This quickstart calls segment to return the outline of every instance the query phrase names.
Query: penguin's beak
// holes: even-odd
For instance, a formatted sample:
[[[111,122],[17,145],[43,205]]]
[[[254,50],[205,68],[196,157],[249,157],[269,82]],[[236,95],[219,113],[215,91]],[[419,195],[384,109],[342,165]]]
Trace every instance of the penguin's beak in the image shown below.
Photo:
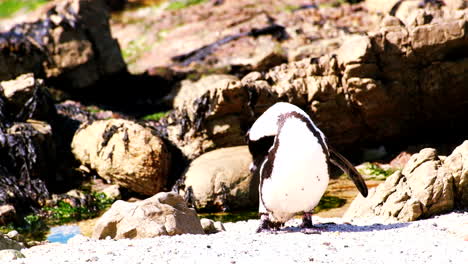
[[[254,163],[253,161],[249,166],[249,170],[252,174],[253,173],[257,170],[257,167]]]

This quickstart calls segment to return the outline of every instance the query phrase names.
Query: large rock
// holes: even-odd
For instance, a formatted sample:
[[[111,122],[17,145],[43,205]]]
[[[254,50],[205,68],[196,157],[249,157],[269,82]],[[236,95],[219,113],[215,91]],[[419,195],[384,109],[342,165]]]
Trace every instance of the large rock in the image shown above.
[[[247,146],[238,146],[240,147],[221,148],[204,154],[192,161],[189,166],[183,177],[185,180],[184,184],[185,188],[184,193],[188,195],[189,188],[192,201],[197,209],[233,209],[252,208],[258,206],[258,186],[259,182],[249,170],[249,166],[251,162],[251,156]]]
[[[363,217],[376,217],[391,221],[401,221],[405,222],[425,218],[442,213],[451,211],[455,208],[468,208],[468,197],[466,194],[468,191],[468,171],[466,168],[468,165],[468,141],[465,141],[462,145],[456,148],[450,156],[443,160],[438,157],[435,149],[427,148],[412,156],[402,171],[398,171],[386,179],[386,181],[375,188],[371,189],[367,198],[359,196],[354,200],[344,217],[348,219]]]
[[[158,193],[150,198],[132,203],[126,202],[120,200],[114,203],[111,208],[97,221],[92,237],[98,239],[103,239],[109,236],[116,239],[129,238],[149,238],[162,235],[193,234],[205,234],[196,213],[194,209],[188,208],[182,197],[175,193]]]
[[[168,139],[180,148],[183,153],[190,159],[192,159],[207,151],[226,146],[240,145],[244,143],[245,130],[241,125],[245,122],[245,118],[248,117],[248,106],[245,102],[248,100],[248,95],[247,90],[240,85],[238,78],[230,75],[209,75],[195,82],[189,81],[184,81],[174,97],[174,108],[176,109],[168,119],[168,128],[167,126]]]
[[[170,155],[163,141],[149,128],[144,127],[134,122],[121,119],[111,119],[109,120],[99,120],[89,124],[82,125],[76,133],[72,142],[72,150],[75,156],[82,164],[87,166],[96,171],[98,175],[112,182],[136,192],[148,195],[152,195],[162,190],[165,186],[170,167]]]
[[[65,1],[59,1],[44,11],[43,15],[34,22],[28,22],[16,25],[8,31],[0,34],[0,80],[8,80],[24,73],[32,72],[41,77],[52,78],[59,83],[63,83],[62,88],[67,89],[74,89],[86,87],[106,76],[125,70],[125,65],[123,61],[118,43],[112,38],[108,21],[109,14],[104,0],[69,0]]]

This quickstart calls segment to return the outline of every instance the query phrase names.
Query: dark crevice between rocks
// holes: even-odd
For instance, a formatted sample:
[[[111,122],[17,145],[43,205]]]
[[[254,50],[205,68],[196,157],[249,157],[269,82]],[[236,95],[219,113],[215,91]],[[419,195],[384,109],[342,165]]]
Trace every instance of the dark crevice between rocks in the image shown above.
[[[85,176],[79,171],[75,169],[81,165],[75,158],[71,150],[71,143],[75,133],[79,129],[80,125],[90,123],[95,120],[95,117],[90,113],[81,109],[79,105],[70,103],[62,103],[54,105],[57,112],[56,118],[51,123],[53,134],[58,136],[54,136],[54,141],[56,148],[57,165],[56,166],[56,173],[54,178],[48,181],[49,190],[54,193],[62,193],[80,186],[85,179]]]
[[[164,100],[164,96],[168,95],[176,84],[184,78],[185,74],[174,73],[176,75],[166,76],[153,75],[146,73],[139,75],[133,75],[125,71],[110,76],[104,77],[91,86],[76,90],[66,90],[67,83],[61,80],[52,78],[47,81],[48,85],[67,92],[67,97],[76,101],[82,101],[89,105],[95,105],[102,109],[121,113],[130,117],[139,118],[157,112],[166,111],[171,108],[170,104]]]
[[[168,139],[167,130],[167,121],[164,125],[160,122],[140,122],[143,126],[151,128],[153,135],[157,136],[162,139],[168,151],[171,155],[171,165],[166,182],[166,185],[164,186],[163,191],[178,190],[181,185],[183,181],[182,177],[184,172],[189,164],[189,160],[187,158],[175,144]]]

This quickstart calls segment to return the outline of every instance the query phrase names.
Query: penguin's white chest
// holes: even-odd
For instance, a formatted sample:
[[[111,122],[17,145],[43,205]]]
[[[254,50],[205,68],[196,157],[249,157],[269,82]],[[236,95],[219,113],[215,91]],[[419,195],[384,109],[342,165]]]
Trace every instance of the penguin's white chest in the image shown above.
[[[310,131],[301,120],[293,120],[286,122],[277,138],[278,144],[274,157],[272,172],[270,178],[264,178],[260,188],[262,205],[270,212],[273,220],[284,222],[288,220],[296,214],[303,212],[311,212],[318,203],[323,195],[328,185],[329,177],[327,158],[318,140]]]

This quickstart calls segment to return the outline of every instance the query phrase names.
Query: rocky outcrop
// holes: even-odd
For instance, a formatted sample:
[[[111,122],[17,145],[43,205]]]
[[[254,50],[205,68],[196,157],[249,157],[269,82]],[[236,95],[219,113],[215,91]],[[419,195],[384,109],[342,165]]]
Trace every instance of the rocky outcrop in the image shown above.
[[[147,195],[152,195],[161,191],[165,186],[170,167],[170,155],[163,141],[157,136],[153,132],[150,128],[146,128],[134,122],[121,119],[112,119],[108,120],[99,120],[89,124],[82,125],[76,133],[72,142],[72,150],[76,158],[83,164],[96,171],[99,176],[109,181],[136,192]]]
[[[88,86],[102,78],[118,72],[125,71],[125,65],[121,56],[119,47],[116,41],[112,38],[108,22],[109,14],[104,0],[93,1],[89,0],[68,0],[58,2],[53,6],[46,10],[43,15],[34,22],[29,22],[18,24],[6,32],[0,34],[0,74],[0,80],[7,80],[12,79],[21,74],[31,72],[43,78],[54,78],[57,83],[63,83],[62,88],[71,90]]]
[[[424,218],[450,211],[456,208],[468,208],[468,202],[468,160],[468,141],[466,141],[454,150],[451,155],[445,158],[438,157],[436,150],[428,148],[422,150],[417,154],[413,155],[403,169],[394,173],[386,181],[370,191],[367,198],[359,196],[354,200],[344,217],[348,219],[363,217],[378,217],[385,220],[406,222]]]
[[[131,238],[149,238],[164,235],[191,234],[205,234],[196,213],[194,209],[188,208],[182,197],[175,193],[158,193],[150,198],[132,203],[126,202],[120,200],[114,203],[110,209],[99,219],[91,236],[96,239],[103,239],[109,236],[114,239]]]
[[[176,110],[171,114],[167,120],[168,125],[167,128],[168,139],[180,148],[183,153],[190,159],[192,159],[207,151],[226,146],[239,145],[244,144],[244,138],[245,130],[242,126],[248,113],[248,107],[245,103],[248,99],[248,95],[245,89],[242,88],[239,81],[236,77],[229,75],[210,75],[195,82],[189,81],[184,81],[175,96],[173,105]]]
[[[196,102],[198,108],[195,117],[187,117],[183,110],[175,113],[176,118],[172,118],[168,129],[169,135],[176,134],[170,140],[180,147],[192,149],[183,152],[190,158],[212,149],[213,145],[225,147],[239,144],[255,118],[277,101],[286,101],[297,105],[307,111],[320,129],[326,134],[330,143],[344,148],[351,145],[406,139],[439,137],[448,133],[453,137],[462,136],[461,131],[466,131],[468,122],[464,111],[468,97],[467,82],[468,55],[464,52],[468,47],[467,27],[468,15],[465,10],[458,11],[436,10],[418,10],[411,23],[404,24],[396,18],[389,16],[384,19],[380,30],[369,34],[349,37],[337,51],[317,58],[311,58],[275,67],[265,73],[253,72],[247,75],[239,82],[231,79],[228,86],[219,85],[207,86],[195,98],[189,96],[186,102]],[[212,140],[219,131],[223,138],[230,138],[228,142]],[[220,102],[228,102],[231,107],[217,107]],[[224,93],[231,95],[224,100]]]
[[[206,153],[191,162],[182,178],[185,179],[183,192],[185,197],[188,196],[197,209],[204,210],[221,209],[225,210],[234,209],[252,208],[258,206],[258,186],[259,182],[249,170],[249,166],[252,160],[247,146],[238,146],[240,147],[222,148]]]

